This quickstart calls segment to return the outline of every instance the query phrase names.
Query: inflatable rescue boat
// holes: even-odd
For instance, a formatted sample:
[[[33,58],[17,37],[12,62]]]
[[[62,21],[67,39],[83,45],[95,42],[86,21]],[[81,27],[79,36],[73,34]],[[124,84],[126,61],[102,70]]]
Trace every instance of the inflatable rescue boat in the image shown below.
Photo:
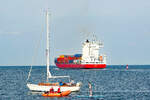
[[[47,97],[62,97],[67,96],[72,92],[69,90],[67,91],[66,91],[59,93],[56,92],[52,93],[43,93],[42,96]]]

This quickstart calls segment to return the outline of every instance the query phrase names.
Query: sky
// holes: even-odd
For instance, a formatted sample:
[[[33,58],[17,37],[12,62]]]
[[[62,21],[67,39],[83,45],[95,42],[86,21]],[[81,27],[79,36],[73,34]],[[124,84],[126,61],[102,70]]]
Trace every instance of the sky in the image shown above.
[[[139,65],[150,64],[150,27],[150,0],[1,0],[0,3],[0,66],[7,65],[44,65],[46,62],[45,58],[46,37],[45,12],[48,7],[51,14],[50,19],[50,63],[54,66],[54,58],[59,55],[68,54],[72,54],[81,53],[82,49],[82,44],[85,40],[91,36],[87,36],[88,33],[95,34],[99,40],[103,41],[104,47],[100,52],[107,54],[107,63],[111,65],[126,64],[134,64]]]

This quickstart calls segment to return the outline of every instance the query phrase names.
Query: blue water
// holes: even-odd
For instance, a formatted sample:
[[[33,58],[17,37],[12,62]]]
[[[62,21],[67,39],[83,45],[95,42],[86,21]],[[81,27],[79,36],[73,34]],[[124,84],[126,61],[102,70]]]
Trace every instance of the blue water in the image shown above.
[[[150,65],[129,65],[129,69],[127,70],[125,69],[125,65],[111,65],[104,69],[58,69],[57,67],[53,66],[51,67],[51,71],[52,75],[70,75],[72,79],[73,79],[78,82],[82,82],[83,84],[81,88],[80,92],[72,93],[70,96],[62,98],[48,98],[42,97],[40,93],[36,93],[30,92],[26,86],[26,81],[30,66],[1,66],[0,69],[0,100],[52,100],[103,100],[150,100]],[[32,70],[31,77],[29,81],[29,82],[33,83],[44,82],[46,77],[46,67],[42,66],[34,66]],[[89,80],[92,84],[93,93],[94,97],[93,98],[89,98],[87,97],[89,93],[88,90],[88,84]]]

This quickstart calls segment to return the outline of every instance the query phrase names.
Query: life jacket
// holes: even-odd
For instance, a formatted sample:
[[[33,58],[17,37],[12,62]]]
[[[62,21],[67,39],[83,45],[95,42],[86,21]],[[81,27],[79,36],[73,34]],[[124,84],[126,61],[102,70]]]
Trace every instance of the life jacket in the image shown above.
[[[60,90],[60,88],[58,88],[57,93],[58,93],[62,92]]]

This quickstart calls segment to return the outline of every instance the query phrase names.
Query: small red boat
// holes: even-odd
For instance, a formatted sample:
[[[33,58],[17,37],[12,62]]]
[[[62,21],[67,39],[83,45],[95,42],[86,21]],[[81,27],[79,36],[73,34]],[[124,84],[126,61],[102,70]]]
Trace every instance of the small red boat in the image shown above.
[[[42,96],[47,97],[62,97],[67,96],[72,92],[69,90],[67,91],[66,91],[59,93],[56,92],[52,93],[43,93]]]

